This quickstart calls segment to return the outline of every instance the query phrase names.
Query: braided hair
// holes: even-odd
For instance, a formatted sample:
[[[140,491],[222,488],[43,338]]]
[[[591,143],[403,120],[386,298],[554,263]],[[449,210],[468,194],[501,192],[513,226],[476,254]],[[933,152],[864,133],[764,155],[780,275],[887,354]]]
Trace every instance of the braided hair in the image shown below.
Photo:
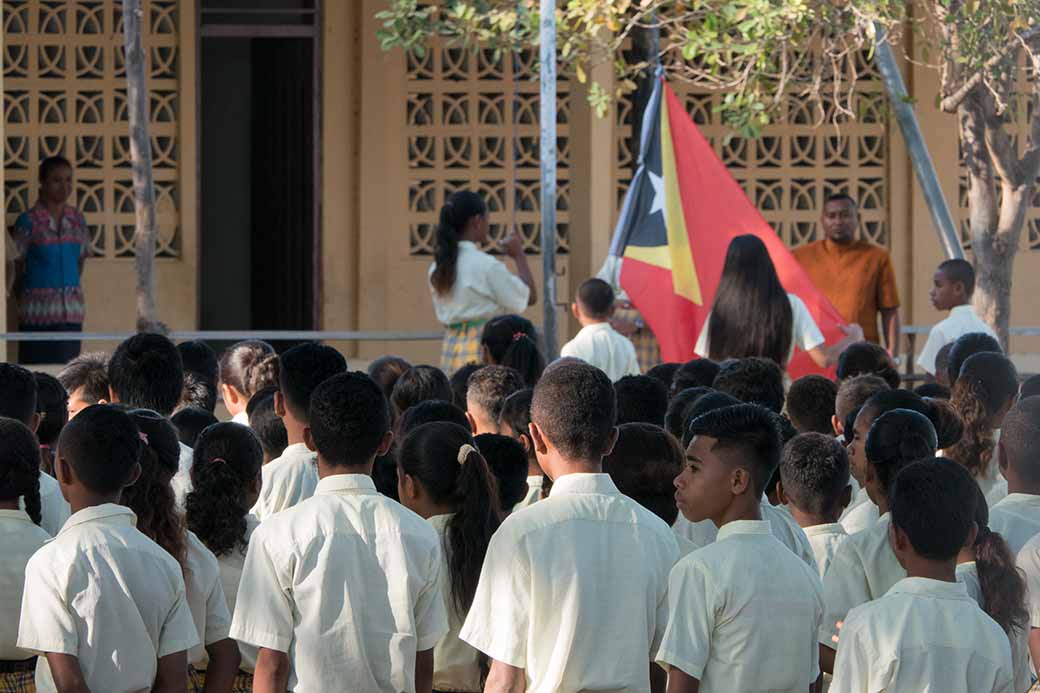
[[[5,442],[0,448],[0,500],[11,501],[22,497],[26,512],[35,524],[39,525],[41,521],[40,476],[40,450],[35,436],[29,428],[15,419],[0,417],[0,438]]]

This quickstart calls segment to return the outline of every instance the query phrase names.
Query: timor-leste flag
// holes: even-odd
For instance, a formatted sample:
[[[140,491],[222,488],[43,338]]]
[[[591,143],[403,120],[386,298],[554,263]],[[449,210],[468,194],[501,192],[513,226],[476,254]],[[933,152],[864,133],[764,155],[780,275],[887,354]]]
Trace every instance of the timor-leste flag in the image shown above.
[[[742,190],[663,79],[658,79],[645,112],[637,170],[626,196],[610,250],[611,254],[621,259],[620,284],[658,339],[663,360],[680,363],[694,357],[694,345],[711,309],[729,243],[736,235],[753,234],[764,240],[784,288],[802,299],[830,344],[842,338],[840,314],[815,287],[784,244]],[[807,355],[797,353],[787,369],[792,377],[820,371]]]

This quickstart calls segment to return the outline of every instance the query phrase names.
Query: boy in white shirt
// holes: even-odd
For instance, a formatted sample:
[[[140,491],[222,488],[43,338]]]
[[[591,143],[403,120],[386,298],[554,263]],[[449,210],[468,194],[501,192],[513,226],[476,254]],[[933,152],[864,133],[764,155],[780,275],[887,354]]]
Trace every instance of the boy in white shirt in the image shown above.
[[[528,490],[523,500],[513,507],[513,512],[528,506],[539,500],[544,476],[537,458],[529,430],[531,419],[530,410],[533,397],[533,389],[527,388],[508,397],[503,404],[499,419],[500,433],[518,440],[524,447],[528,459],[527,484]]]
[[[844,447],[831,436],[815,433],[806,433],[796,437],[785,446],[780,469],[780,481],[778,492],[782,504],[786,505],[794,519],[804,531],[812,547],[821,579],[824,575],[838,547],[848,536],[838,519],[851,499],[851,491],[848,455]]]
[[[677,504],[684,516],[694,523],[708,518],[720,529],[715,543],[689,554],[673,568],[669,581],[669,622],[655,660],[669,668],[669,693],[708,693],[739,691],[805,692],[820,678],[815,635],[823,612],[822,590],[818,574],[773,537],[768,523],[762,520],[760,498],[781,457],[782,443],[775,417],[761,406],[743,404],[716,410],[690,422],[692,438],[686,452],[686,464],[675,481]]]
[[[1008,484],[1008,495],[989,508],[989,525],[992,530],[1002,535],[1013,555],[1017,555],[1029,540],[1040,532],[1040,398],[1033,397],[1022,400],[1010,410],[1004,419],[996,451],[999,468]]]
[[[330,377],[347,371],[347,363],[343,356],[333,348],[315,343],[304,343],[288,350],[279,357],[279,371],[280,389],[275,394],[275,411],[285,425],[288,445],[280,457],[263,466],[261,492],[258,500],[251,512],[261,521],[312,496],[319,481],[316,455],[305,442],[306,431],[309,425],[308,410],[312,394],[319,385]]]
[[[604,371],[613,383],[627,375],[638,375],[640,371],[635,347],[629,339],[618,332],[611,326],[610,319],[614,312],[614,292],[608,284],[601,279],[591,278],[582,283],[578,290],[576,298],[571,307],[572,313],[582,326],[578,334],[561,348],[561,356],[578,358]]]
[[[56,538],[34,554],[27,566],[17,646],[41,654],[36,673],[36,686],[39,691],[184,691],[187,685],[187,651],[199,642],[187,600],[181,566],[173,557],[135,528],[136,516],[127,508],[118,504],[124,488],[134,483],[140,475],[141,434],[129,415],[110,405],[95,405],[81,411],[62,431],[54,469],[73,513]]]
[[[259,648],[254,675],[254,691],[332,691],[337,690],[430,693],[432,683],[434,645],[450,630],[439,585],[441,558],[439,538],[432,525],[394,501],[378,493],[370,476],[375,458],[386,453],[392,440],[388,405],[378,385],[362,373],[342,373],[323,382],[311,395],[305,436],[309,447],[316,449],[319,482],[313,496],[265,520],[252,534],[238,592],[231,637]]]
[[[466,398],[466,414],[473,436],[489,433],[496,434],[501,433],[499,420],[506,398],[524,389],[525,385],[519,373],[512,368],[498,365],[488,365],[477,370],[468,378]]]
[[[956,582],[956,559],[963,546],[973,544],[977,529],[974,524],[975,482],[963,467],[942,458],[910,464],[898,473],[891,495],[891,543],[899,561],[908,574],[880,598],[850,610],[841,629],[831,693],[848,693],[866,691],[942,691],[946,693],[1014,693],[1010,642],[1001,627],[980,609],[963,584]]]
[[[474,600],[459,637],[492,658],[486,693],[525,690],[537,693],[556,691],[605,690],[647,691],[650,687],[650,663],[664,629],[667,604],[667,576],[678,557],[676,538],[665,523],[622,493],[602,470],[602,460],[614,446],[616,409],[612,385],[603,371],[574,359],[563,359],[547,368],[535,389],[529,429],[541,467],[554,482],[549,497],[507,517],[490,541]]]
[[[962,259],[953,259],[942,262],[933,275],[933,287],[929,294],[932,305],[939,311],[949,311],[949,316],[932,327],[926,342],[916,363],[931,376],[936,377],[936,356],[941,348],[955,341],[962,335],[970,333],[984,333],[995,337],[993,330],[977,316],[971,304],[975,283],[975,273],[972,264]]]

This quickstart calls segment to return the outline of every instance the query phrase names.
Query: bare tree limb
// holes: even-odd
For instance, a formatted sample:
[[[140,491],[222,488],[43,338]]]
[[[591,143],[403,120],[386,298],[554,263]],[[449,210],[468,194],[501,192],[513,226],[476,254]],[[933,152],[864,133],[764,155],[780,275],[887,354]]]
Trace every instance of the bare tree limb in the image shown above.
[[[940,109],[950,113],[955,112],[957,108],[971,92],[975,88],[982,84],[988,72],[1005,60],[1011,52],[1019,47],[1022,42],[1029,42],[1040,36],[1040,24],[1018,34],[1001,49],[983,63],[982,67],[978,70],[958,88],[940,101]]]

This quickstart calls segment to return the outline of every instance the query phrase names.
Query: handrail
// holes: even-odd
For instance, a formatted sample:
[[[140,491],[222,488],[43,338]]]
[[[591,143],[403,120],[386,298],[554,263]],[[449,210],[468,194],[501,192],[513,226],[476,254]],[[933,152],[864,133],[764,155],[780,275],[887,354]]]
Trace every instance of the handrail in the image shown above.
[[[310,330],[197,330],[195,331],[171,331],[166,335],[172,340],[242,340],[255,339],[271,341],[291,340],[296,341],[432,341],[442,339],[443,333],[439,331],[332,331]],[[0,332],[0,340],[23,342],[75,341],[121,341],[137,333],[128,331],[126,332]]]

